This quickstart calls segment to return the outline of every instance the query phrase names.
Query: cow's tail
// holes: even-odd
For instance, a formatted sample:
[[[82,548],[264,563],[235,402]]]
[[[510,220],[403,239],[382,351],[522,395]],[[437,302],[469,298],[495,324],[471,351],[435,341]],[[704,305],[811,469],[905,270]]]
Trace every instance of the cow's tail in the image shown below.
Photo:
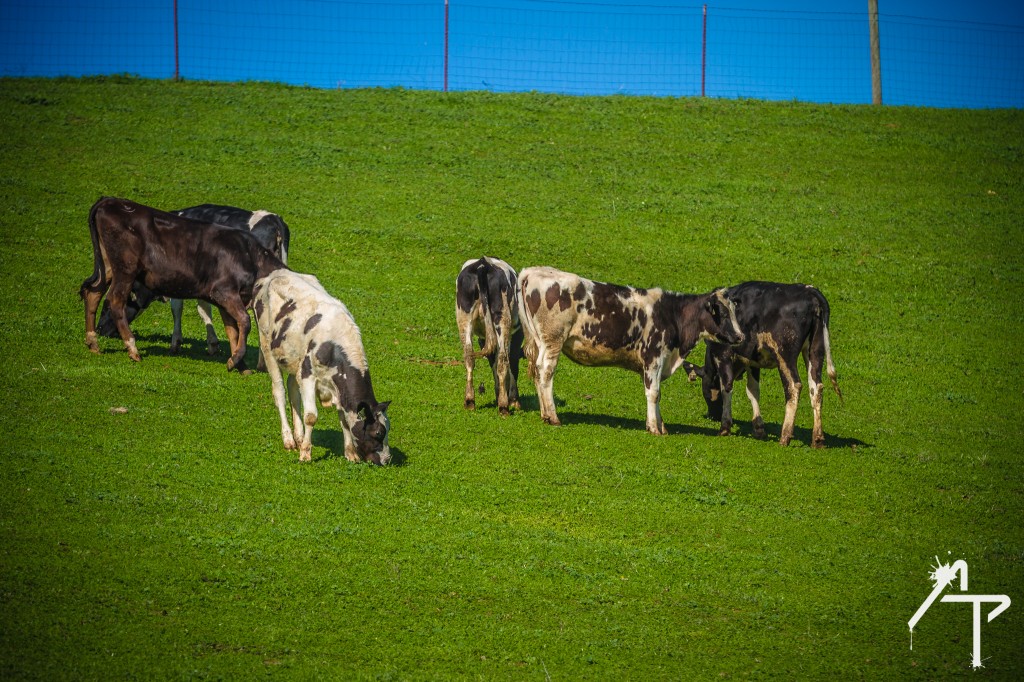
[[[822,324],[823,343],[825,352],[826,371],[831,381],[834,390],[842,402],[844,402],[842,393],[837,380],[837,374],[832,357],[829,330],[830,309],[827,301],[822,294],[818,292],[820,299],[820,308],[819,312]]]
[[[79,292],[80,298],[85,299],[87,291],[104,291],[108,286],[106,279],[106,267],[103,261],[102,251],[95,216],[99,206],[108,197],[101,197],[90,209],[88,220],[94,256],[94,270],[91,276],[84,280]]]
[[[474,353],[474,358],[480,358],[488,356],[494,353],[498,345],[497,334],[490,309],[488,279],[490,267],[483,257],[473,266],[477,277],[479,297],[481,307],[482,321],[485,333],[483,347],[478,351]]]

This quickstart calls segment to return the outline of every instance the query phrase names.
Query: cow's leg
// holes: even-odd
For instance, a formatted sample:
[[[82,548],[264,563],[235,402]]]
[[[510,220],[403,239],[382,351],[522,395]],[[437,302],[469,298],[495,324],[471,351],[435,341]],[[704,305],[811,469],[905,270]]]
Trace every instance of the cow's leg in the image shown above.
[[[732,396],[735,378],[734,369],[732,363],[727,360],[719,363],[718,370],[718,377],[721,401],[721,421],[719,435],[724,436],[729,436],[733,425],[732,410]]]
[[[759,404],[760,396],[760,380],[759,382],[760,369],[755,367],[751,367],[748,372],[746,384],[746,394],[751,403],[753,415],[752,417],[753,435],[756,438],[762,440],[766,438],[765,427],[761,413]]]
[[[553,377],[555,373],[560,353],[561,344],[557,342],[553,343],[551,339],[545,339],[537,344],[536,376],[535,383],[541,410],[542,421],[555,426],[562,424],[557,416],[553,393]]]
[[[471,410],[475,409],[475,393],[473,385],[473,371],[475,362],[473,342],[473,327],[470,315],[457,309],[457,318],[460,340],[462,347],[464,364],[467,376],[464,397],[464,407]]]
[[[242,305],[240,300],[232,300],[219,307],[231,348],[231,355],[227,362],[228,370],[236,369],[242,374],[249,374],[252,372],[245,365],[244,358],[247,347],[247,337],[251,324],[247,310]]]
[[[285,387],[281,369],[276,360],[272,358],[268,363],[267,371],[270,376],[274,401],[279,413],[283,443],[286,450],[295,450],[297,446],[293,433],[289,425],[286,412],[285,399]]]
[[[173,324],[173,328],[170,346],[170,351],[173,355],[178,353],[183,339],[182,328],[181,324],[183,308],[183,300],[172,298],[169,302],[172,314]]]
[[[109,286],[102,289],[87,289],[83,286],[83,297],[84,301],[86,337],[85,341],[88,349],[94,353],[99,353],[96,328],[96,314],[101,300]]]
[[[645,391],[647,402],[647,414],[646,425],[647,431],[655,435],[663,435],[668,434],[660,412],[660,386],[662,370],[662,363],[657,363],[656,365],[646,368],[644,374]]]
[[[508,355],[509,341],[507,330],[503,327],[497,331],[497,346],[495,352],[489,359],[491,363],[494,382],[497,405],[501,416],[509,416],[509,386],[508,382],[509,370],[509,359]]]
[[[316,405],[317,395],[315,377],[311,376],[299,383],[297,389],[300,394],[304,432],[300,447],[300,461],[311,461],[312,444],[311,440],[313,429],[318,417]]]
[[[522,345],[524,336],[521,327],[512,334],[510,343],[509,358],[509,407],[518,410],[520,409],[518,386],[518,380],[519,362],[523,355]]]
[[[109,292],[110,309],[112,318],[115,323],[131,359],[137,362],[141,361],[136,345],[136,341],[128,323],[125,308],[131,290],[132,282],[115,278],[110,287]]]
[[[356,449],[354,436],[350,424],[355,423],[358,418],[358,414],[354,412],[350,412],[343,409],[339,405],[339,417],[344,436],[344,453],[347,460],[353,462],[359,462],[360,458]]]
[[[219,341],[216,334],[211,313],[211,304],[205,301],[201,300],[197,302],[197,311],[205,326],[207,337],[207,351],[208,355],[216,355],[219,351]]]
[[[813,427],[811,447],[816,448],[822,448],[825,444],[821,413],[823,392],[822,373],[825,352],[823,341],[815,342],[820,337],[816,337],[804,352],[804,358],[807,364],[808,374],[808,384],[813,415]]]
[[[800,393],[802,388],[797,361],[798,352],[784,355],[779,352],[779,369],[786,398],[785,414],[780,436],[780,444],[784,446],[788,445],[792,437]]]
[[[311,445],[309,450],[304,450],[307,439],[306,428],[302,413],[302,398],[298,381],[294,375],[289,375],[287,384],[288,392],[289,405],[292,424],[292,429],[295,439],[295,449],[298,449],[300,453],[300,461],[309,461],[310,457]]]

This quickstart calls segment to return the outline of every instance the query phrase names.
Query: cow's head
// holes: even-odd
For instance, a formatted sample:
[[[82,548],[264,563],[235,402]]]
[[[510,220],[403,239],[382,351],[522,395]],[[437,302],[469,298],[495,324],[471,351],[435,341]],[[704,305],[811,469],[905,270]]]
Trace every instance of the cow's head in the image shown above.
[[[722,415],[722,401],[720,381],[715,358],[710,348],[706,346],[705,355],[705,363],[703,367],[695,365],[684,361],[683,367],[690,382],[700,379],[702,391],[707,407],[707,418],[720,422]]]
[[[390,422],[386,413],[390,400],[373,406],[366,402],[361,402],[357,410],[358,419],[352,427],[356,450],[361,460],[371,462],[378,465],[387,465],[391,459],[391,455],[388,443],[388,435],[390,428]]]
[[[708,340],[729,345],[736,345],[743,342],[744,336],[737,319],[735,301],[727,297],[725,289],[717,289],[709,295],[704,304],[705,315],[703,337]]]

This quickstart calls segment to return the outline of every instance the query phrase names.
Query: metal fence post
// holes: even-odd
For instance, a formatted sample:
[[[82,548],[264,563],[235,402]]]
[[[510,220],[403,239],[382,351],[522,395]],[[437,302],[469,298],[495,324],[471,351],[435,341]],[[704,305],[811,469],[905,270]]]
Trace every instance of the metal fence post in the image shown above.
[[[706,67],[706,55],[707,33],[707,5],[703,4],[703,18],[702,41],[702,55],[701,78],[701,96],[705,97]]]
[[[878,0],[868,0],[870,39],[872,87],[872,101],[874,105],[882,105],[882,87],[879,30],[878,19]]]

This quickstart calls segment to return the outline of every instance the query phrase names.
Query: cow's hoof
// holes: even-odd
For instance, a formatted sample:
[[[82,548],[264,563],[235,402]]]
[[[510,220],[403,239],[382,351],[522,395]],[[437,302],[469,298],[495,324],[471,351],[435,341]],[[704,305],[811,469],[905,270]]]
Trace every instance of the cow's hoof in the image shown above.
[[[824,438],[819,439],[815,438],[811,443],[811,447],[815,449],[821,449],[825,448],[825,442]]]
[[[499,407],[499,412],[500,416],[504,417],[508,417],[510,414],[509,408],[507,407]]]
[[[308,451],[304,451],[300,452],[299,458],[300,462],[311,462],[311,449]]]
[[[470,410],[475,410],[476,405],[474,400],[466,400],[464,404],[465,409]]]
[[[208,345],[207,354],[211,356],[217,355],[219,352],[219,345]]]
[[[561,426],[561,422],[559,421],[557,417],[544,417],[543,419],[544,423],[554,426]]]
[[[718,433],[719,436],[729,436],[731,431],[731,427],[722,427]]]
[[[172,344],[169,348],[169,353],[172,355],[178,355],[180,351],[180,344]]]
[[[515,400],[510,403],[509,408],[517,410],[521,410],[521,406],[519,400]]]
[[[786,447],[789,445],[791,438],[789,437],[780,437],[780,438],[779,442],[780,446]]]
[[[100,354],[100,350],[97,344],[87,344],[87,349],[92,353],[96,354]]]
[[[766,432],[762,429],[755,429],[752,434],[753,438],[760,440],[766,440],[767,436]]]
[[[139,354],[136,352],[134,353],[130,352],[129,355],[130,359],[134,362],[141,362],[141,358]]]

